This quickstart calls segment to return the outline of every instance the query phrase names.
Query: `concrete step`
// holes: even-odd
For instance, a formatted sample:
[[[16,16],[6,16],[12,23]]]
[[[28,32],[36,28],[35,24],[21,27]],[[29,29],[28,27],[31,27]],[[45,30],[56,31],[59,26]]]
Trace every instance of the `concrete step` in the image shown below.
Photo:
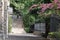
[[[22,28],[12,28],[12,32],[10,33],[17,34],[22,34],[26,33],[24,29]]]
[[[43,37],[37,36],[37,35],[29,35],[29,34],[24,35],[22,34],[22,35],[9,35],[9,38],[7,40],[47,40],[48,39],[42,38]],[[48,40],[49,40],[49,39]]]
[[[15,34],[11,35],[10,33],[8,40],[40,40],[41,37],[36,35],[28,34],[21,34],[19,35],[20,34],[13,35]]]
[[[9,34],[7,39],[5,40],[49,40],[51,39],[46,39],[41,37],[41,36],[30,34]],[[2,37],[0,37],[0,40],[2,40]]]
[[[9,33],[9,36],[16,36],[27,37],[40,37],[38,38],[42,37],[39,35],[35,35],[32,33],[28,33],[24,34],[26,33],[22,34],[15,34],[11,33],[13,34]]]

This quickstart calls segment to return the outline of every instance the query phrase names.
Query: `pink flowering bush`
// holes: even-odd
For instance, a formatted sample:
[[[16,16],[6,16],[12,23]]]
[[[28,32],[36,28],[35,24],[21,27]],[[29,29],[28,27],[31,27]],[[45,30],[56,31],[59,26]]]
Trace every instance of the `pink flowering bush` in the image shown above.
[[[44,4],[40,4],[40,8],[41,8],[40,12],[44,12],[48,9],[52,9],[50,10],[55,9],[60,9],[60,1],[59,0],[56,0],[52,1],[52,3]],[[31,6],[29,10],[33,10],[31,9],[38,7],[38,5],[34,5],[32,6]]]
[[[54,0],[54,3],[58,3],[60,1],[58,0]]]
[[[41,9],[42,7],[41,12],[43,12],[48,9],[52,9],[54,5],[51,3],[47,4],[41,4],[40,7]]]
[[[46,33],[49,33],[49,27],[50,27],[50,17],[52,13],[55,13],[56,12],[56,10],[60,10],[60,1],[59,0],[54,0],[54,1],[52,1],[52,3],[48,3],[48,4],[40,4],[40,5],[37,5],[35,4],[34,5],[30,7],[29,11],[32,11],[34,9],[35,10],[36,8],[38,9],[39,8],[41,9],[38,12],[40,15],[39,16],[40,18],[37,19],[40,19],[38,22],[40,21],[45,21],[46,24],[46,27],[48,27]],[[51,14],[48,13],[51,12]],[[37,11],[34,14],[36,13]],[[48,35],[48,34],[45,34]],[[43,18],[41,19],[41,18]],[[43,19],[43,20],[42,20]]]
[[[43,9],[40,10],[43,12],[47,9],[60,9],[60,1],[59,0],[55,0],[51,3],[47,4],[42,4],[39,6]]]

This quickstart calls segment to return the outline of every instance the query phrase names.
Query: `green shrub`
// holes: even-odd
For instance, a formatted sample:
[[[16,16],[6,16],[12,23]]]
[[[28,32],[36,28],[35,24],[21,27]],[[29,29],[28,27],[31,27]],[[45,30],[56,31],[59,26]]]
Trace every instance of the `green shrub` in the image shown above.
[[[11,32],[12,26],[12,18],[10,17],[8,17],[8,32]]]
[[[49,35],[51,38],[55,38],[55,34],[57,33],[54,32],[50,32]]]
[[[35,23],[35,17],[29,14],[25,14],[23,17],[23,21],[26,33],[27,32],[28,34],[30,26]]]
[[[56,37],[60,38],[60,32],[56,32]]]
[[[28,34],[29,32],[29,27],[25,27],[25,30]]]
[[[60,32],[50,32],[49,35],[51,38],[57,38],[55,37],[60,38]]]

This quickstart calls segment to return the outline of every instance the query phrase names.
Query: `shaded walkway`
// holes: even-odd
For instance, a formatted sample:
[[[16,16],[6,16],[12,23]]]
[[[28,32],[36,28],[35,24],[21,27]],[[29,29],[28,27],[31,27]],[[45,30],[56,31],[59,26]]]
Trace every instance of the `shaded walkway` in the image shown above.
[[[15,34],[25,34],[26,32],[24,30],[22,19],[21,17],[17,19],[18,18],[13,17],[13,20],[12,27],[13,25],[12,29],[12,33]]]

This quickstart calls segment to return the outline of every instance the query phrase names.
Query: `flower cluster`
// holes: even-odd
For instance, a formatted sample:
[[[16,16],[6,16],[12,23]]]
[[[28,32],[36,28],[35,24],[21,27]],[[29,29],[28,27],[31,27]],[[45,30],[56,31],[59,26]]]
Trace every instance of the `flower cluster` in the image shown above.
[[[47,9],[52,9],[56,6],[55,5],[58,7],[54,9],[60,9],[60,1],[59,0],[55,0],[51,3],[47,4],[42,4],[39,6],[43,9],[40,10],[43,12]]]
[[[58,3],[60,1],[58,0],[54,0],[54,3]]]
[[[59,0],[55,0],[51,3],[45,4],[40,4],[41,12],[43,12],[48,9],[53,9],[55,6],[56,4],[57,8],[55,9],[60,9],[60,1]],[[30,9],[31,10],[33,8],[35,8],[39,5],[33,5]]]
[[[42,12],[43,12],[47,9],[52,9],[54,5],[51,3],[47,4],[42,4],[40,5],[41,11]]]

